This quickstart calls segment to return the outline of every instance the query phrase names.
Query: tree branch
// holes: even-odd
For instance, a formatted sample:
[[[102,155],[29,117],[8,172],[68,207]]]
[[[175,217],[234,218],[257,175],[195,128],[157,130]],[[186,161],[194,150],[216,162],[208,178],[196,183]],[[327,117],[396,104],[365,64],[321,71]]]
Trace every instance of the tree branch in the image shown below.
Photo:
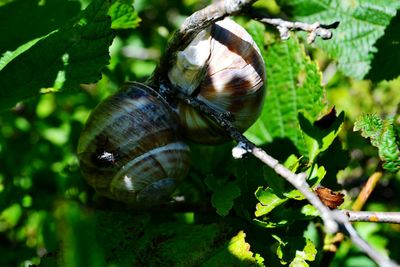
[[[351,222],[370,222],[385,223],[389,223],[400,224],[400,212],[379,212],[361,211],[357,211],[343,210],[344,214],[348,216],[348,220]]]
[[[376,250],[371,246],[363,239],[359,236],[357,232],[353,226],[348,220],[349,219],[338,216],[342,221],[341,220],[341,225],[343,228],[342,232],[343,231],[349,236],[353,243],[354,244],[363,251],[373,260],[381,267],[389,267],[400,266],[394,262],[390,260],[387,256],[383,255]],[[337,210],[334,211],[337,214],[341,213],[343,214],[341,211]]]

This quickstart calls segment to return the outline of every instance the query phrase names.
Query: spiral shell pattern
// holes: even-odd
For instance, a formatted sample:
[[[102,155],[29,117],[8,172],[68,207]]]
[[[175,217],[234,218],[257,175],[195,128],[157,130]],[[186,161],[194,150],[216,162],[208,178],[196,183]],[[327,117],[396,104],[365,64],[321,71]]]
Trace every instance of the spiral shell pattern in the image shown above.
[[[100,194],[115,200],[132,204],[151,205],[159,204],[171,195],[179,182],[185,177],[189,169],[190,153],[189,147],[181,140],[177,130],[177,116],[158,95],[148,86],[138,83],[129,83],[120,91],[108,98],[93,110],[80,136],[77,153],[83,175],[90,185]]]
[[[264,100],[266,75],[264,62],[259,49],[250,35],[239,25],[230,19],[225,19],[214,24],[208,29],[200,33],[184,51],[178,52],[176,65],[169,71],[169,77],[172,83],[181,87],[184,92],[197,98],[216,110],[222,112],[230,111],[234,118],[234,126],[243,132],[253,124],[261,113]],[[215,144],[229,140],[222,129],[206,116],[201,114],[188,105],[181,102],[177,108],[181,123],[184,129],[185,136],[192,140],[200,143]]]

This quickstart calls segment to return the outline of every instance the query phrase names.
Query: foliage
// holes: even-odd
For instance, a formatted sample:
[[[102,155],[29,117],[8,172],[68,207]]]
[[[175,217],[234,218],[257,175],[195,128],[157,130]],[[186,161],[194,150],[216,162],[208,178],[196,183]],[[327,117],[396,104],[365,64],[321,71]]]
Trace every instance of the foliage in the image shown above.
[[[114,92],[127,80],[143,81],[148,78],[159,60],[171,34],[182,22],[184,18],[205,5],[205,1],[186,1],[170,3],[149,0],[138,1],[124,0],[69,1],[65,0],[0,0],[0,32],[2,39],[0,46],[0,203],[0,236],[1,266],[221,266],[327,266],[323,231],[317,211],[306,202],[301,194],[270,169],[251,157],[236,161],[231,157],[232,142],[213,147],[191,144],[192,164],[189,175],[174,194],[175,199],[185,199],[184,203],[167,204],[148,210],[138,210],[100,197],[82,180],[75,152],[79,134],[91,110],[103,99]],[[276,30],[242,17],[236,18],[250,33],[258,44],[266,65],[268,85],[264,108],[260,118],[245,134],[251,140],[261,146],[294,172],[305,171],[311,188],[321,185],[347,193],[343,207],[349,207],[367,178],[383,165],[384,176],[365,209],[377,211],[399,210],[400,202],[396,196],[400,186],[400,132],[398,111],[400,107],[399,46],[398,38],[399,2],[387,0],[323,1],[297,0],[293,1],[259,1],[256,6],[260,11],[301,21],[329,23],[341,21],[331,41],[317,40],[316,46],[306,44],[303,33],[293,33],[288,41],[280,40]],[[355,226],[370,244],[400,262],[399,229],[391,225],[359,224]],[[330,266],[376,266],[348,241],[343,241]]]
[[[378,148],[380,158],[384,163],[383,167],[389,171],[396,172],[400,170],[400,164],[399,131],[395,129],[400,126],[394,124],[394,119],[383,120],[374,114],[366,114],[356,121],[354,125],[354,130],[362,130],[362,137],[370,138],[372,145]]]
[[[322,111],[324,107],[324,98],[320,75],[317,70],[316,64],[311,62],[306,56],[302,47],[294,37],[286,41],[281,41],[274,44],[267,50],[264,60],[266,63],[268,82],[268,87],[275,89],[267,91],[266,101],[264,107],[261,119],[249,130],[248,134],[253,134],[254,137],[249,136],[252,140],[260,144],[267,142],[271,142],[273,138],[289,138],[294,144],[301,154],[306,154],[307,148],[303,133],[300,128],[297,116],[299,112],[303,112],[309,120],[314,121]]]
[[[383,36],[385,30],[391,20],[396,14],[397,9],[400,8],[400,3],[395,0],[388,0],[382,1],[378,0],[356,1],[346,1],[342,2],[338,0],[312,1],[300,0],[294,1],[282,1],[284,4],[288,4],[293,10],[294,17],[298,20],[312,23],[317,21],[327,25],[340,20],[340,27],[333,38],[331,42],[323,42],[319,41],[318,44],[333,58],[337,60],[339,69],[348,76],[360,79],[364,78],[371,68],[371,61],[374,55],[377,51],[375,45],[378,39]],[[394,66],[399,72],[398,66]]]
[[[81,83],[90,83],[95,82],[101,78],[101,69],[109,62],[108,48],[111,44],[113,38],[113,34],[110,28],[111,21],[107,14],[110,4],[108,1],[93,1],[80,15],[68,22],[59,29],[29,44],[28,46],[24,45],[16,49],[10,57],[11,61],[3,63],[5,66],[1,69],[0,80],[2,87],[0,105],[0,110],[11,107],[19,100],[36,95],[39,89],[51,87],[51,90],[66,89],[76,88]]]

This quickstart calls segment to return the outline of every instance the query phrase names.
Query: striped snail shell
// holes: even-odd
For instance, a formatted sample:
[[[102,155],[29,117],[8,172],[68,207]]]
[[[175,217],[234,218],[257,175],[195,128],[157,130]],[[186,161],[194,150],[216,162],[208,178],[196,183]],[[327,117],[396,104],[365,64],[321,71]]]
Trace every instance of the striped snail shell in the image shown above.
[[[120,91],[106,99],[93,110],[80,136],[77,152],[82,174],[90,185],[100,194],[112,199],[131,204],[137,204],[149,206],[159,204],[171,195],[179,182],[186,176],[189,168],[190,152],[189,147],[180,139],[177,128],[178,124],[176,115],[156,92],[146,85],[138,83],[128,83]]]
[[[214,24],[206,30],[201,31],[185,49],[177,53],[176,64],[168,71],[168,76],[172,84],[179,86],[183,92],[197,98],[216,110],[222,112],[231,112],[234,118],[233,124],[238,129],[243,132],[253,124],[261,113],[265,92],[264,84],[266,79],[265,66],[259,49],[250,35],[240,25],[227,18]],[[229,140],[223,130],[207,117],[195,110],[187,104],[180,102],[177,107],[178,114],[186,137],[196,142],[210,144],[220,143]]]

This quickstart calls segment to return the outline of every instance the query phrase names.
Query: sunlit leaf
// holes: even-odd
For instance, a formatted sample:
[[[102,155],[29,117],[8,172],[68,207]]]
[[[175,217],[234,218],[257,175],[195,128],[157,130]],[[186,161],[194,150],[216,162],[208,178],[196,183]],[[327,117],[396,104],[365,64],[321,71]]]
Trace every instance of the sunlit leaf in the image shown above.
[[[255,216],[258,217],[264,216],[268,214],[278,207],[285,203],[291,199],[299,201],[304,199],[304,195],[298,190],[292,187],[284,188],[282,184],[275,185],[277,184],[271,183],[265,190],[263,187],[259,187],[254,194],[259,202],[256,206]],[[308,182],[312,188],[317,186],[325,176],[326,172],[323,166],[318,167],[316,164],[305,171],[308,175]],[[276,176],[276,178],[281,178],[275,174],[271,171],[269,176],[270,178]],[[282,222],[279,223],[282,224]]]
[[[388,119],[384,120],[379,117],[375,114],[365,114],[356,121],[354,125],[354,131],[361,131],[362,136],[366,138],[370,138],[372,145],[378,148],[380,158],[384,163],[384,168],[392,172],[396,172],[400,170],[400,154],[399,133],[396,133],[393,119]]]
[[[299,120],[300,126],[306,136],[304,137],[307,145],[308,151],[308,156],[310,161],[314,161],[317,156],[323,151],[327,150],[339,133],[344,119],[344,112],[341,112],[338,117],[335,117],[332,123],[323,128],[312,124],[311,122],[306,119],[302,113],[299,113]]]
[[[297,266],[309,266],[306,261],[314,261],[316,256],[317,252],[316,248],[312,241],[306,238],[302,237],[294,237],[284,238],[274,235],[274,237],[278,242],[278,246],[276,251],[277,255],[280,259],[282,264],[288,264],[292,267]]]
[[[216,254],[211,257],[208,261],[204,262],[201,266],[206,266],[215,267],[223,265],[226,266],[255,266],[255,259],[253,258],[253,254],[250,250],[250,244],[246,243],[245,239],[246,235],[243,231],[241,231],[235,236],[225,245],[223,250]]]
[[[20,205],[18,204],[13,204],[7,208],[2,211],[0,215],[0,232],[4,232],[6,230],[15,226],[18,222],[22,214],[22,210]]]
[[[108,13],[110,15],[112,19],[112,23],[111,28],[116,29],[124,29],[135,28],[139,25],[140,21],[140,19],[133,6],[133,0],[116,0],[111,6]]]
[[[259,187],[255,193],[256,197],[260,202],[261,203],[258,203],[256,207],[255,216],[258,217],[265,215],[272,211],[273,209],[287,201],[287,198],[283,198],[283,199],[278,197],[271,188],[264,189]]]

